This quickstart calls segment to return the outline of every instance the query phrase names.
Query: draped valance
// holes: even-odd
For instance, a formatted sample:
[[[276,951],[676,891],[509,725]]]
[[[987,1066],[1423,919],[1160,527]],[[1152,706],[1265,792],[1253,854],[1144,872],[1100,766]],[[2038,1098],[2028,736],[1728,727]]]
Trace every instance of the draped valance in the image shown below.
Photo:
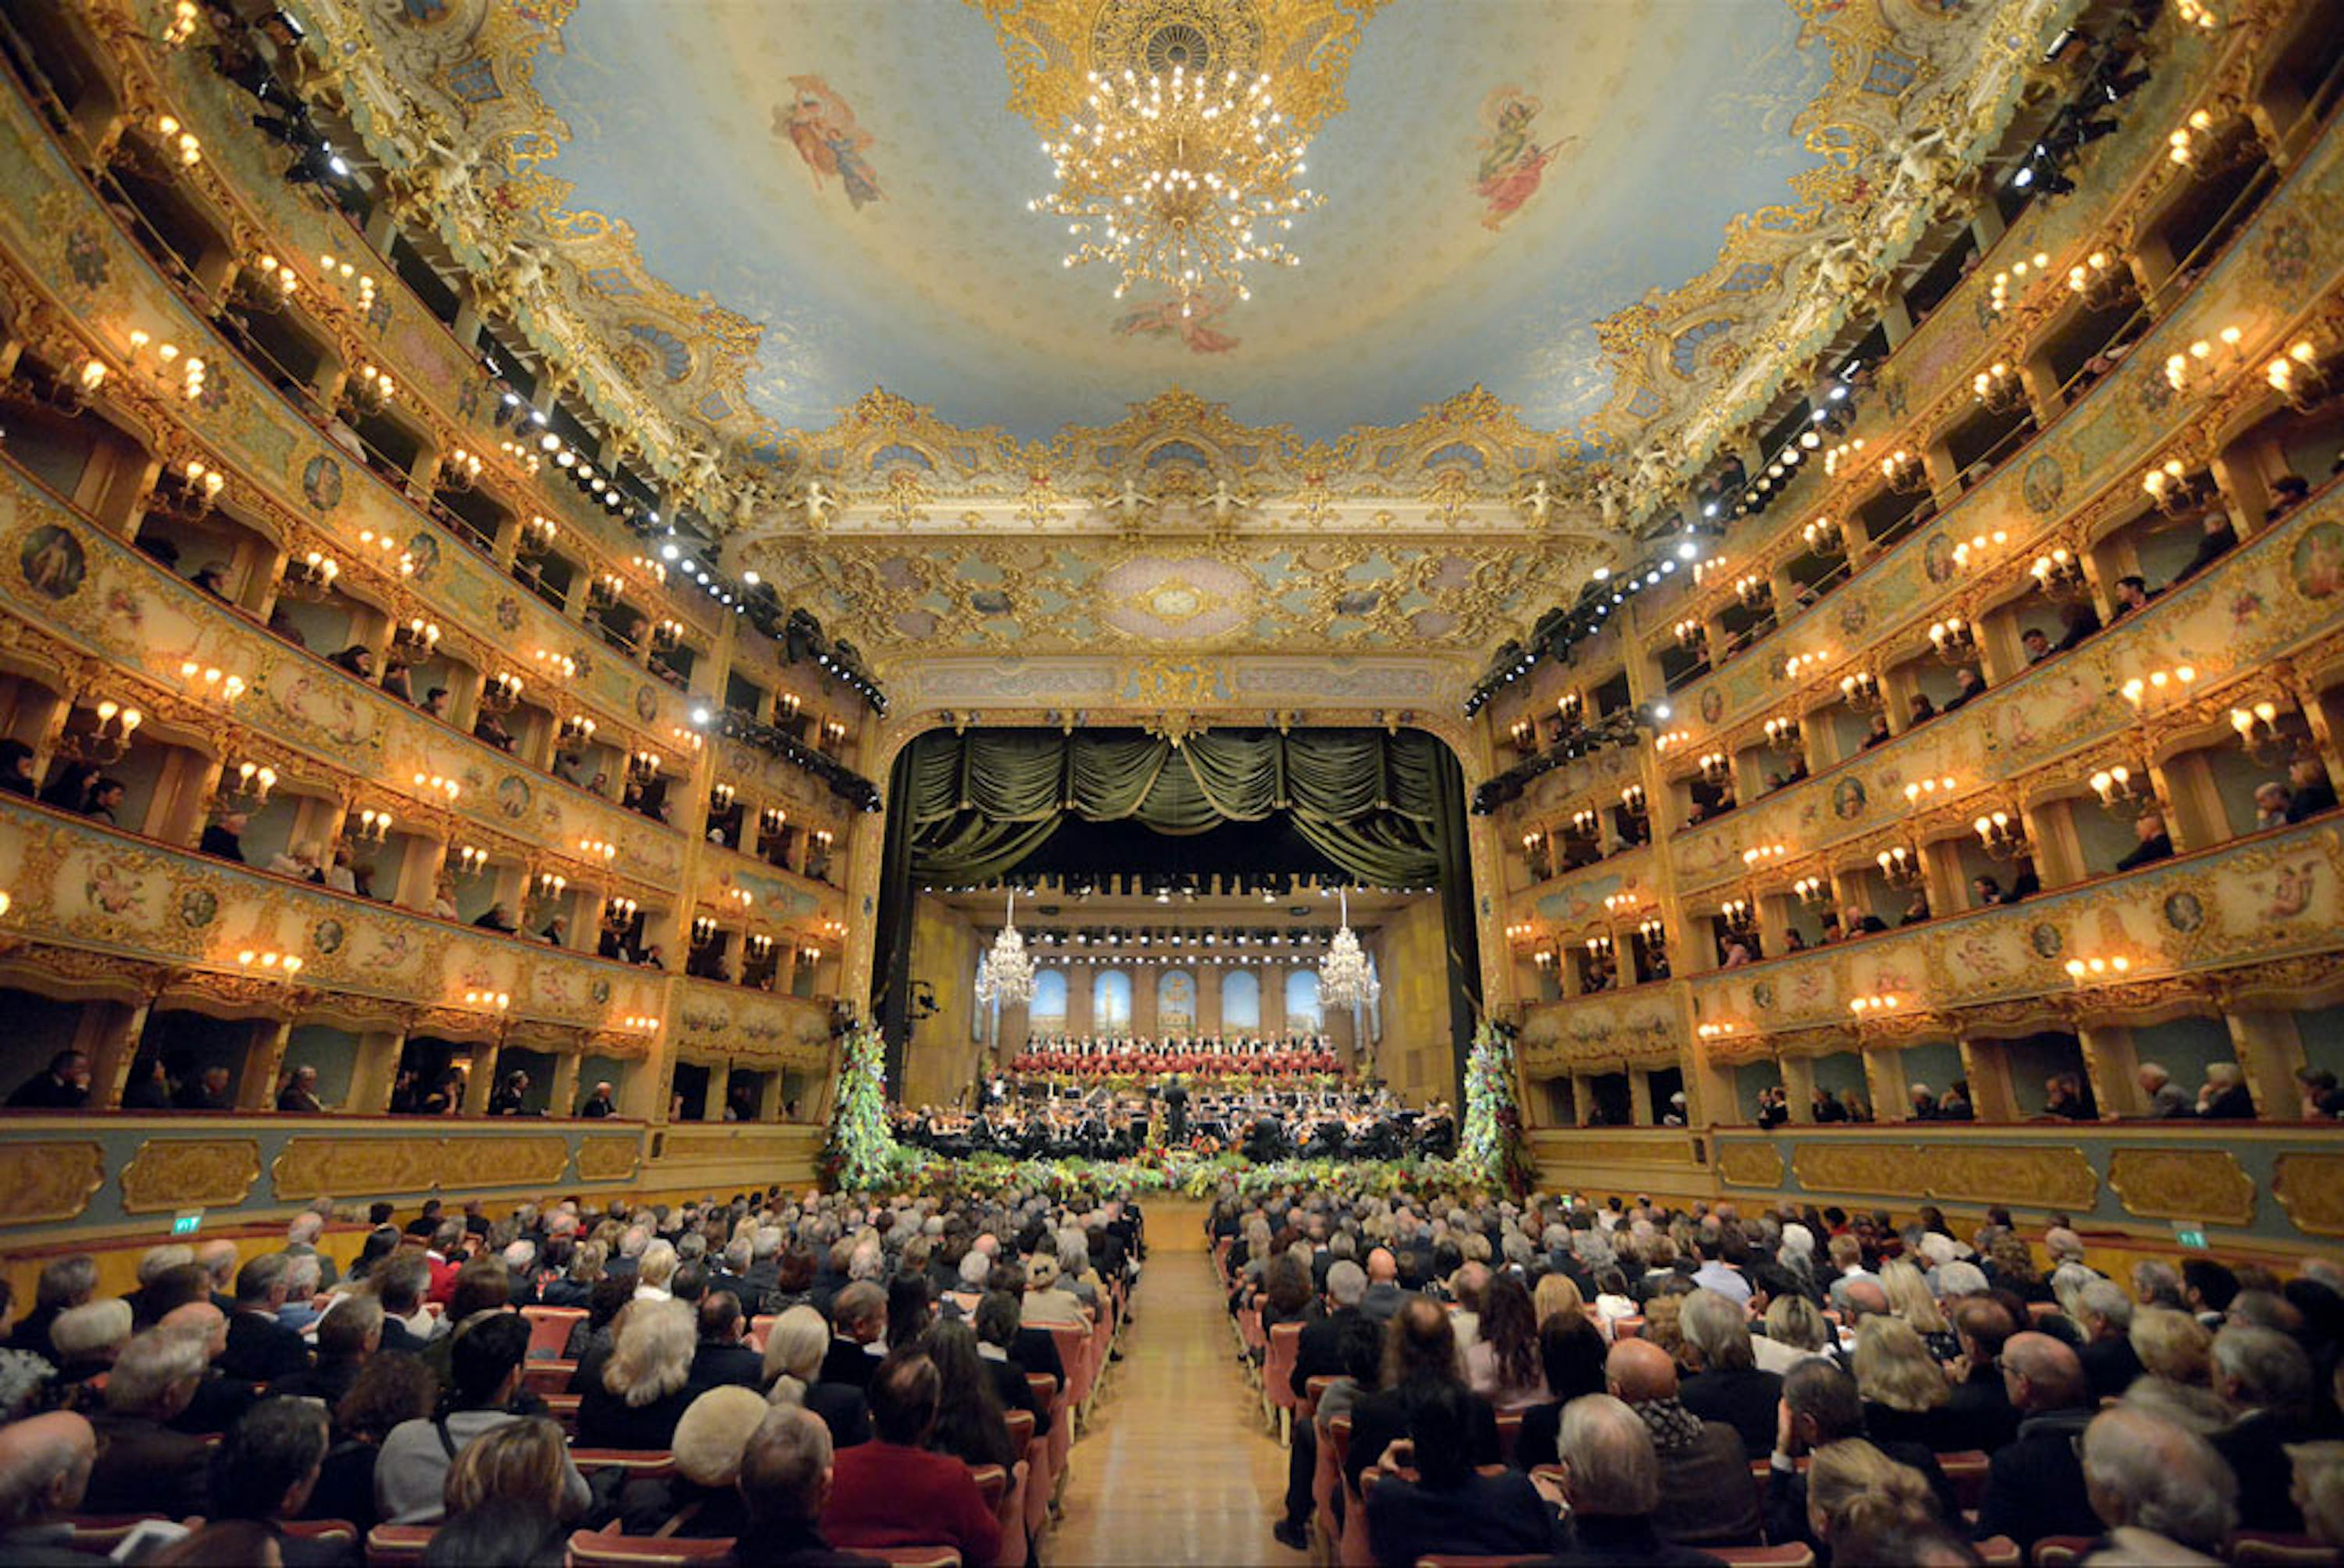
[[[892,804],[908,819],[913,878],[926,885],[981,882],[1010,871],[1046,843],[1069,812],[1093,822],[1132,820],[1159,834],[1201,834],[1226,821],[1256,822],[1283,813],[1311,845],[1356,878],[1388,885],[1430,885],[1440,877],[1443,836],[1455,830],[1441,809],[1441,770],[1448,762],[1438,741],[1423,733],[1315,728],[1293,733],[1214,731],[1185,738],[1182,744],[1130,732],[926,733],[913,742]]]

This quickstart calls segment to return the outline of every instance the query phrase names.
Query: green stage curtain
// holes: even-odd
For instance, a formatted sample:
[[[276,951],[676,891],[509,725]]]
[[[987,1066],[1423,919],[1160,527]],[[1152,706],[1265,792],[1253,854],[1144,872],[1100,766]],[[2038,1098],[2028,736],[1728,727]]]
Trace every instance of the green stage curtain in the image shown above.
[[[1070,810],[1089,821],[1135,820],[1157,833],[1201,834],[1224,820],[1256,821],[1287,811],[1304,837],[1336,865],[1363,880],[1391,885],[1433,883],[1441,868],[1443,828],[1439,742],[1419,732],[1311,730],[1287,734],[1267,732],[1207,732],[1176,746],[1167,740],[1129,733],[931,733],[915,739],[896,805],[911,819],[913,877],[925,884],[973,884],[1004,875],[1042,845]]]

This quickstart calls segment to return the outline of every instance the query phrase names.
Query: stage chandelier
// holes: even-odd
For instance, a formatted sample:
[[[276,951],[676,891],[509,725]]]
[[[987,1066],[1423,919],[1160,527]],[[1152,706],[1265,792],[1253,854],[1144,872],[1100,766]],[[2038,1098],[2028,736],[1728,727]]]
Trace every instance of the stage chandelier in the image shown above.
[[[1341,894],[1340,924],[1319,966],[1319,991],[1322,1001],[1340,1007],[1373,1007],[1381,990],[1356,936],[1348,923],[1348,890]]]
[[[1294,215],[1320,207],[1324,197],[1300,183],[1308,137],[1275,106],[1271,79],[1266,73],[1247,83],[1233,70],[1217,81],[1176,64],[1168,76],[1126,71],[1112,80],[1092,72],[1086,116],[1070,122],[1063,137],[1042,145],[1054,165],[1055,190],[1028,203],[1028,209],[1064,217],[1077,247],[1063,258],[1066,268],[1104,261],[1119,272],[1116,298],[1137,287],[1164,289],[1179,301],[1184,318],[1208,288],[1250,298],[1244,274],[1248,263],[1290,267],[1299,262],[1279,237],[1291,228]]]
[[[980,966],[976,984],[977,1001],[1011,1006],[1032,999],[1036,986],[1036,966],[1014,924],[1015,887],[1010,889],[1004,926]]]

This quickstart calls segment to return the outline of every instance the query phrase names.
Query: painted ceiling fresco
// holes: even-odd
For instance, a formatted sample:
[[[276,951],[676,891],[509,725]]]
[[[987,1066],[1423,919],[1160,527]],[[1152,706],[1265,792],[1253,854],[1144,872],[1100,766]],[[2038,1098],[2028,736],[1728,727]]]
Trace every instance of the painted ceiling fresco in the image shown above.
[[[944,420],[1033,440],[1178,385],[1248,420],[1326,439],[1361,424],[1389,424],[1478,384],[1538,427],[1618,450],[1733,372],[1810,277],[1818,239],[1878,201],[1910,126],[1956,108],[2014,24],[1984,0],[319,0],[351,14],[409,101],[460,122],[466,173],[491,187],[489,217],[576,264],[571,291],[635,376],[720,430],[734,452],[774,452],[776,431],[819,429],[874,386],[931,409]],[[1175,24],[1249,48],[1314,135],[1310,177],[1328,200],[1289,236],[1306,262],[1183,319],[1153,298],[1112,298],[1112,277],[1063,268],[1064,228],[1026,210],[1050,178],[1038,137],[1075,105],[1082,76]],[[380,122],[388,160],[426,157],[419,137]]]

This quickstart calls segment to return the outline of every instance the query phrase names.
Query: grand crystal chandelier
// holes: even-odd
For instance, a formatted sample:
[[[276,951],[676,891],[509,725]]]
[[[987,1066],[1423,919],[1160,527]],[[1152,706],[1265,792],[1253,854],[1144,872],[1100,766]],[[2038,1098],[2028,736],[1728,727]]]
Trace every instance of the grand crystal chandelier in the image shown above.
[[[1357,938],[1348,923],[1348,890],[1341,893],[1341,924],[1319,966],[1319,993],[1322,1001],[1343,1007],[1374,1006],[1380,988]]]
[[[1126,71],[1115,81],[1092,72],[1087,120],[1071,122],[1063,139],[1042,144],[1053,162],[1057,188],[1027,206],[1066,218],[1078,247],[1064,258],[1066,268],[1103,261],[1119,270],[1116,298],[1136,287],[1161,288],[1179,301],[1184,317],[1208,289],[1249,299],[1244,274],[1248,264],[1295,267],[1299,261],[1281,239],[1296,215],[1319,207],[1325,198],[1299,183],[1308,137],[1276,106],[1267,73],[1245,83],[1234,70],[1217,79],[1176,64],[1168,76]]]
[[[1004,1007],[1030,1000],[1036,989],[1036,966],[1014,924],[1015,888],[1010,891],[1005,923],[993,946],[980,963],[976,984],[976,998],[981,1003],[1000,1003]]]

